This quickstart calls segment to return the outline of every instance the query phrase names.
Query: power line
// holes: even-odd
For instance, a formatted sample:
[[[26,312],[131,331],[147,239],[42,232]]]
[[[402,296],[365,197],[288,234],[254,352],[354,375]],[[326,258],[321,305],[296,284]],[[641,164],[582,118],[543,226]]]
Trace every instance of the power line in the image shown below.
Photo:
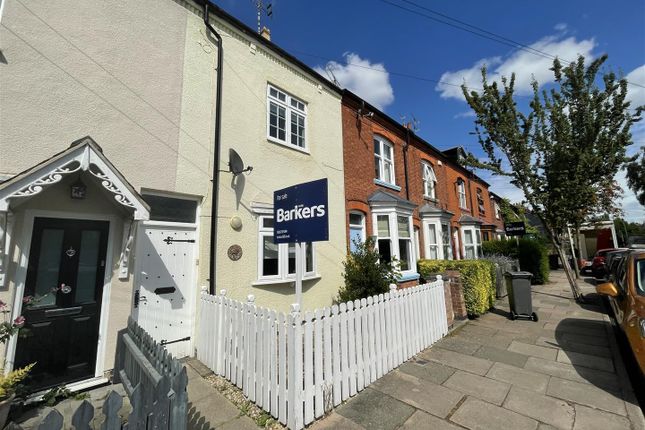
[[[435,21],[489,40],[545,58],[554,59],[558,57],[525,44],[460,20],[409,0],[399,0],[418,8],[427,11],[444,19],[438,18],[401,5],[388,0],[378,0],[389,5],[416,15]],[[645,88],[645,85],[629,81],[625,81],[630,85]],[[571,61],[560,58],[561,61],[570,64]]]

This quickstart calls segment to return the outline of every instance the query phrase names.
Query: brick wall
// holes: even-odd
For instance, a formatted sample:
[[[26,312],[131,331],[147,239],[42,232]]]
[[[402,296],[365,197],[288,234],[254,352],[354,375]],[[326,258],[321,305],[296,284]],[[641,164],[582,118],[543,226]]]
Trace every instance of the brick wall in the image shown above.
[[[457,271],[446,271],[443,278],[450,287],[451,306],[455,321],[456,320],[462,320],[467,318],[467,313],[463,291],[463,285],[461,281],[460,273]]]

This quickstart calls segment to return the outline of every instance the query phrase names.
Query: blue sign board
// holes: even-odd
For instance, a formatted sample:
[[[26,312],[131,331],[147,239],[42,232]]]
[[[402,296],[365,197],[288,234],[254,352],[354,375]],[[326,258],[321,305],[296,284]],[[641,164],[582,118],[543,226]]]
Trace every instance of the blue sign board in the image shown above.
[[[274,192],[274,243],[295,243],[325,241],[329,239],[328,212],[328,183],[326,178],[314,181],[300,184],[279,190]]]

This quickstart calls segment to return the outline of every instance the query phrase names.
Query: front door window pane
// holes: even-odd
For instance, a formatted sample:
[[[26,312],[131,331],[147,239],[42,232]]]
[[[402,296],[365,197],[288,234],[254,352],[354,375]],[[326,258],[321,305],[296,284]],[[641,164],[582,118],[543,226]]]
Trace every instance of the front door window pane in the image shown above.
[[[95,288],[97,280],[96,277],[99,266],[98,260],[100,247],[100,231],[94,230],[84,230],[81,235],[81,241],[78,271],[75,288],[75,297],[76,303],[95,301]]]
[[[262,260],[263,265],[262,276],[274,276],[278,275],[278,249],[279,245],[273,243],[273,236],[263,236],[263,262]]]
[[[410,239],[399,239],[400,267],[401,270],[404,271],[410,270],[410,264],[411,256],[410,247],[411,243]]]
[[[362,227],[353,226],[351,227],[350,228],[350,250],[351,252],[355,252],[357,248],[357,244],[359,244],[363,242],[363,236]]]
[[[64,230],[60,229],[43,229],[38,262],[36,281],[34,292],[35,298],[38,299],[33,306],[45,306],[54,305],[56,301],[56,295],[51,293],[53,288],[59,287],[58,283],[63,244]]]

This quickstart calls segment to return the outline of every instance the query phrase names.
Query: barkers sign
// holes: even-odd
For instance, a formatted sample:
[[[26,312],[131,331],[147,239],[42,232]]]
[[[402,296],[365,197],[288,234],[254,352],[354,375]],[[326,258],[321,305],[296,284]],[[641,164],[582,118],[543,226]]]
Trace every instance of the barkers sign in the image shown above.
[[[504,223],[505,234],[508,236],[522,236],[526,234],[526,230],[525,223],[523,222],[511,222],[509,223]]]
[[[327,178],[315,181],[300,184],[283,189],[274,192],[274,243],[287,243],[325,241],[329,239],[328,216],[328,185]]]

